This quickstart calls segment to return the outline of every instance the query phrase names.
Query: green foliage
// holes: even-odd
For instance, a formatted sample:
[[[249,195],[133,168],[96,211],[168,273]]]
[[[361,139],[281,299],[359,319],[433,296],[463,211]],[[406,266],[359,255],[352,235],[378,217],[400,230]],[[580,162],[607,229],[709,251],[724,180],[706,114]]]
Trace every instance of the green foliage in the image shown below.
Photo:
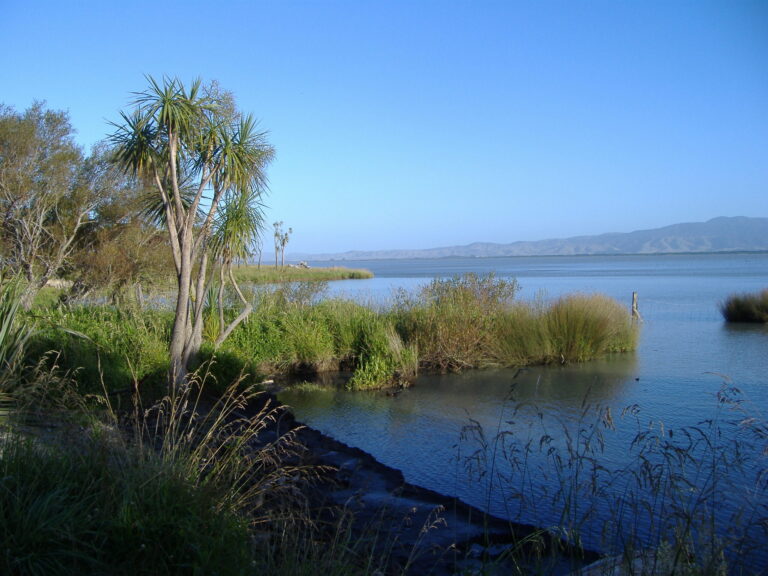
[[[0,274],[0,393],[7,392],[16,386],[21,367],[21,363],[27,342],[32,332],[20,310],[22,289],[19,280],[6,280]]]
[[[0,572],[7,574],[53,575],[82,574],[189,574],[192,566],[204,573],[241,574],[250,561],[247,525],[235,515],[218,505],[219,494],[192,485],[178,468],[161,462],[149,454],[142,455],[96,441],[62,443],[49,448],[10,432],[0,440],[0,536],[4,551],[0,558]]]
[[[721,313],[726,321],[735,323],[739,322],[760,323],[768,323],[768,288],[758,293],[752,294],[731,295],[720,307]]]
[[[81,393],[101,392],[103,383],[109,392],[130,390],[135,381],[155,392],[162,384],[168,365],[168,337],[172,320],[172,314],[166,311],[146,310],[142,311],[94,305],[49,309],[39,323],[40,328],[30,342],[27,357],[27,364],[36,364],[40,357],[51,351],[58,352],[57,361],[60,368],[66,371],[76,371]]]
[[[81,151],[74,141],[74,132],[66,112],[46,110],[43,102],[34,102],[24,113],[17,113],[13,109],[0,105],[0,237],[0,253],[7,273],[23,277],[26,282],[22,296],[23,306],[28,309],[32,304],[35,294],[61,271],[70,258],[78,232],[88,219],[88,215],[97,202],[99,193],[85,170]]]
[[[513,301],[517,283],[490,277],[437,280],[416,296],[401,295],[394,308],[382,310],[340,299],[318,299],[324,285],[307,281],[253,290],[254,312],[233,331],[221,347],[215,347],[219,322],[213,307],[207,307],[209,330],[196,365],[213,360],[209,368],[213,378],[224,385],[245,374],[249,383],[270,375],[290,373],[313,375],[341,368],[355,372],[347,384],[353,388],[376,388],[405,384],[415,378],[420,368],[431,370],[457,370],[490,366],[513,366],[557,362],[582,362],[606,353],[631,350],[636,346],[637,328],[621,305],[605,296],[568,296],[553,303]],[[56,350],[58,366],[65,371],[76,370],[81,391],[100,392],[103,380],[108,391],[128,390],[136,380],[142,388],[157,394],[167,366],[167,349],[172,316],[170,312],[94,306],[48,309],[40,330],[31,343],[27,363],[34,365],[45,353]],[[237,311],[226,308],[224,321],[228,323]],[[206,299],[215,298],[213,288]]]

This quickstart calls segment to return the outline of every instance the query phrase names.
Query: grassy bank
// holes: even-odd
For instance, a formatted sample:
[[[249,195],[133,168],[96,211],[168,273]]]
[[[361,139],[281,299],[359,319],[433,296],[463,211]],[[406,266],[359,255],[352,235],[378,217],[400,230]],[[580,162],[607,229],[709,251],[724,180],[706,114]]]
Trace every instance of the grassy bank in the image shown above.
[[[373,278],[373,273],[364,269],[355,269],[343,267],[329,267],[317,268],[287,265],[283,266],[263,265],[259,266],[251,265],[235,267],[233,271],[238,282],[257,284],[275,284],[285,282],[308,282],[329,281],[351,279],[364,279]]]
[[[312,374],[341,368],[354,371],[348,387],[372,388],[405,383],[420,371],[456,371],[473,368],[587,361],[603,354],[634,350],[638,330],[632,323],[627,310],[615,301],[599,295],[571,295],[551,303],[515,301],[517,282],[486,276],[467,276],[434,281],[415,295],[401,294],[393,306],[384,310],[377,310],[346,300],[325,300],[314,303],[306,294],[301,298],[291,298],[280,292],[260,293],[255,313],[225,343],[222,352],[239,358],[263,373],[290,372]]]
[[[323,283],[288,283],[277,289],[253,289],[254,313],[235,330],[216,353],[215,376],[225,383],[237,378],[243,369],[255,379],[285,374],[310,377],[323,372],[346,370],[353,374],[347,385],[352,388],[375,388],[405,384],[420,371],[454,371],[476,368],[587,361],[604,354],[634,350],[638,332],[624,306],[602,295],[570,295],[549,303],[516,301],[516,281],[470,275],[445,280],[435,280],[416,294],[401,294],[390,308],[379,310],[347,300],[317,298]],[[31,361],[50,350],[57,351],[56,361],[65,369],[77,370],[83,390],[94,391],[105,378],[108,390],[126,390],[137,380],[145,388],[162,387],[168,338],[172,320],[170,313],[154,310],[124,310],[103,306],[49,309],[29,347]],[[214,340],[218,331],[216,314],[212,314],[206,337]],[[213,347],[205,345],[202,360],[213,357]]]
[[[768,323],[768,288],[758,293],[750,294],[731,295],[721,304],[720,309],[722,314],[726,321],[731,322]]]

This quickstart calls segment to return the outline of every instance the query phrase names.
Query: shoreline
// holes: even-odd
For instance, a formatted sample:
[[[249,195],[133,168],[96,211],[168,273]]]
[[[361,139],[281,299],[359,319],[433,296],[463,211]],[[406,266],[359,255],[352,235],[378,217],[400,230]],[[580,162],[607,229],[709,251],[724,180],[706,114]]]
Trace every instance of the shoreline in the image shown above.
[[[296,431],[296,438],[306,450],[303,462],[328,469],[312,499],[312,508],[337,507],[354,514],[353,531],[361,535],[373,526],[391,540],[390,559],[393,566],[410,574],[428,573],[439,576],[470,572],[490,563],[499,562],[498,568],[520,567],[519,557],[511,558],[508,550],[513,549],[524,557],[530,556],[527,566],[538,574],[544,567],[549,574],[562,575],[574,574],[603,557],[595,551],[575,549],[543,529],[502,519],[483,512],[459,499],[407,482],[401,471],[385,465],[363,450],[336,440],[298,421],[288,407],[282,405],[269,393],[269,401],[281,406],[281,414],[273,432],[276,437],[289,431]]]

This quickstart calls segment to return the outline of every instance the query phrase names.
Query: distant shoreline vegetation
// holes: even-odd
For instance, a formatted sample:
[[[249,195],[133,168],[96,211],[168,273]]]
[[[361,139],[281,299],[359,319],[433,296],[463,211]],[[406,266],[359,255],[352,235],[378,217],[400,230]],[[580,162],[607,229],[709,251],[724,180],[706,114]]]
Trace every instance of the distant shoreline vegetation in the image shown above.
[[[263,265],[259,266],[253,265],[240,266],[233,268],[234,275],[238,282],[257,284],[273,284],[285,282],[319,282],[352,279],[369,279],[374,277],[373,273],[368,270],[343,267],[312,267],[294,264],[283,266]]]
[[[725,321],[733,323],[768,323],[768,287],[759,293],[730,295],[721,305],[720,309]]]

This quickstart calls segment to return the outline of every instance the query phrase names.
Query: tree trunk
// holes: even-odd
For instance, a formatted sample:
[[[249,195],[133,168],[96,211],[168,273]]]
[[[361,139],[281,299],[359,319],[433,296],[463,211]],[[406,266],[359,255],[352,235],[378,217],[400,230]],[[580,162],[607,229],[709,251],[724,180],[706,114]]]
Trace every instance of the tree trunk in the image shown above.
[[[191,243],[186,239],[181,248],[180,268],[177,278],[178,289],[174,323],[173,325],[169,350],[170,363],[169,370],[170,383],[175,386],[183,384],[187,373],[187,367],[185,350],[188,336],[191,332],[189,307],[192,276],[191,249]]]

